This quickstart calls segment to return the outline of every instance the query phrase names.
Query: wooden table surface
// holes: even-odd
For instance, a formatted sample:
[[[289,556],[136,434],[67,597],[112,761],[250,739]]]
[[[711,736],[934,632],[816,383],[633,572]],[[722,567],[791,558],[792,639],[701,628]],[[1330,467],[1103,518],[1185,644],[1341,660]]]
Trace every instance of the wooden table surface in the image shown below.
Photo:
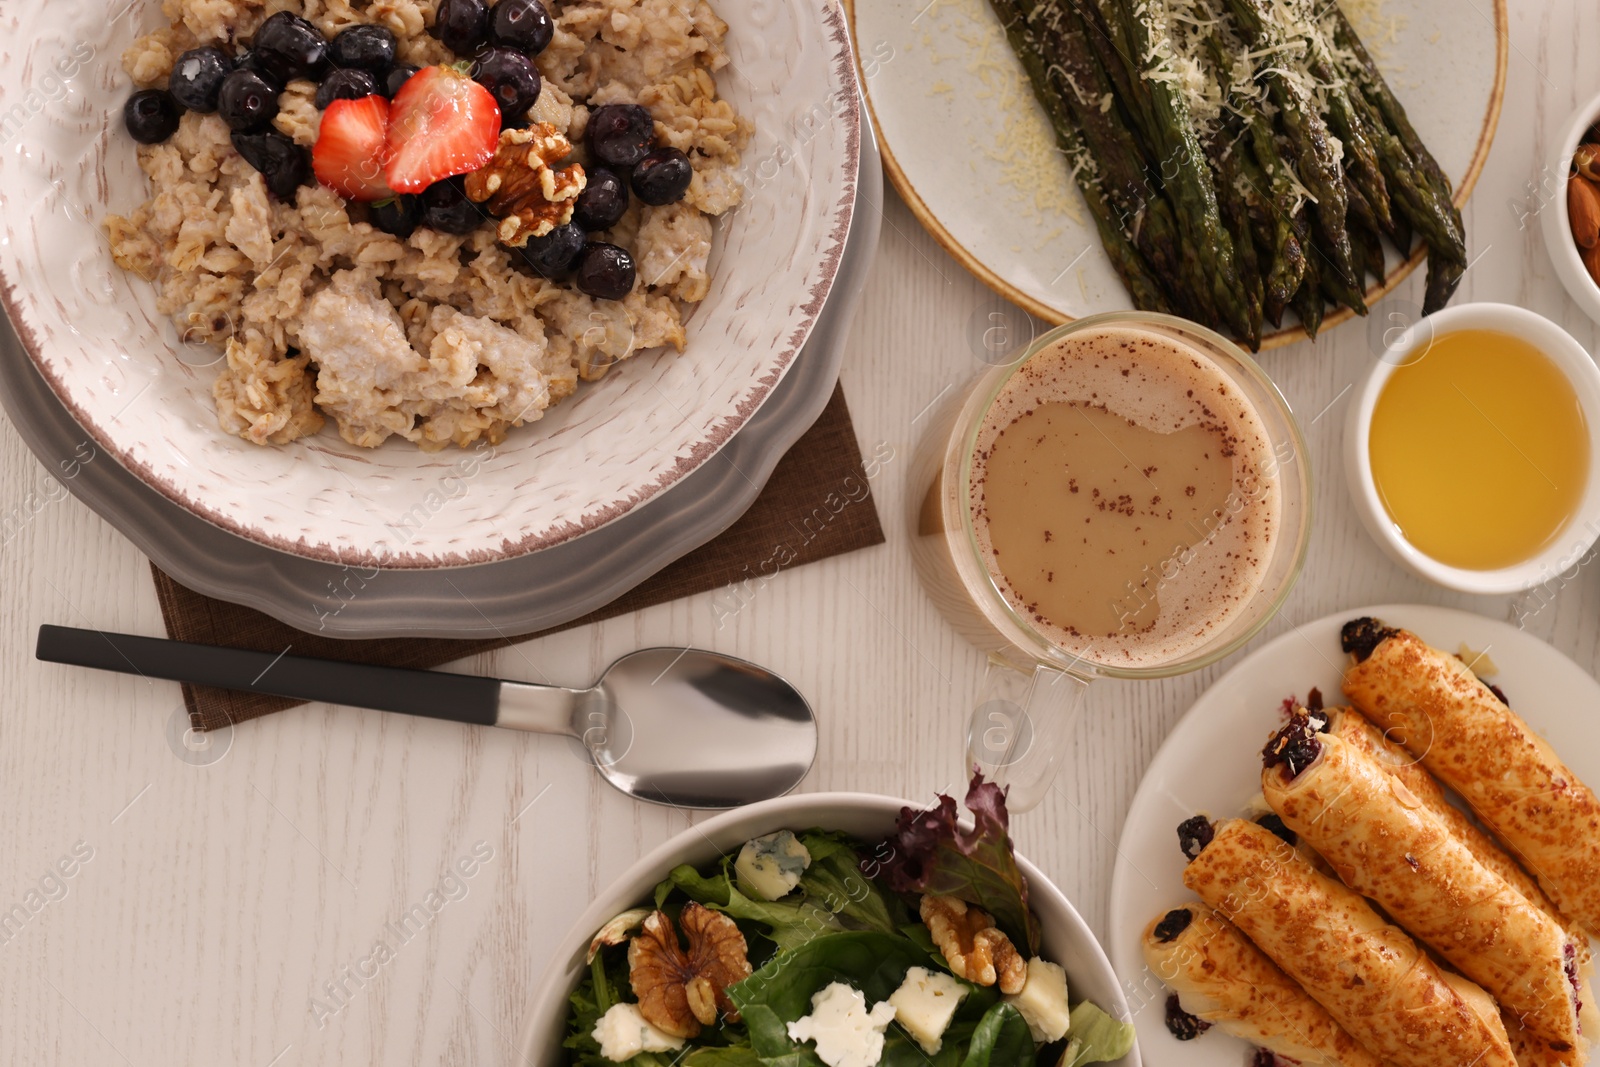
[[[305,707],[242,725],[203,758],[181,758],[168,729],[182,718],[178,686],[36,664],[31,655],[35,628],[47,621],[156,635],[162,628],[145,559],[103,521],[63,493],[9,429],[0,432],[0,794],[0,911],[24,902],[29,921],[0,932],[0,1064],[244,1065],[512,1063],[532,993],[555,943],[590,899],[644,851],[689,824],[685,814],[631,802],[600,781],[565,742],[326,706]],[[465,670],[587,684],[615,657],[640,645],[693,643],[767,663],[796,681],[820,712],[822,747],[804,790],[865,790],[921,798],[960,783],[966,712],[982,663],[933,610],[912,573],[902,517],[907,467],[924,407],[978,369],[969,328],[994,311],[1022,330],[1027,322],[946,257],[891,192],[882,204],[883,235],[843,374],[863,449],[893,456],[874,483],[889,544],[778,575],[731,618],[707,594],[462,663]],[[1315,531],[1305,572],[1285,608],[1255,643],[1329,612],[1382,600],[1446,604],[1515,620],[1592,670],[1600,656],[1600,567],[1582,569],[1535,597],[1454,596],[1400,571],[1366,537],[1347,499],[1338,457],[1349,390],[1376,358],[1386,314],[1421,302],[1420,271],[1364,321],[1262,357],[1304,424],[1316,473]],[[1546,0],[1514,2],[1506,105],[1492,153],[1466,214],[1474,263],[1456,299],[1512,301],[1556,319],[1593,351],[1600,334],[1565,295],[1548,264],[1534,218],[1538,164],[1572,108],[1595,89],[1600,62],[1600,10]],[[1051,798],[1015,822],[1020,847],[1054,878],[1095,928],[1103,931],[1114,842],[1141,774],[1172,723],[1233,658],[1214,668],[1167,682],[1098,684]],[[391,923],[436,892],[437,914],[380,967],[362,964]],[[483,859],[470,879],[449,878],[458,858]]]

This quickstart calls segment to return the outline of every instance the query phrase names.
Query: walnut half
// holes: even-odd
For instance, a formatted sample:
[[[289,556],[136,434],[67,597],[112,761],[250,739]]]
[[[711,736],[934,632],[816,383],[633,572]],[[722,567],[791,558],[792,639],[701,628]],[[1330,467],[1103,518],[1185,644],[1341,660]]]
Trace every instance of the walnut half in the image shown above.
[[[745,939],[731,918],[692,901],[683,908],[680,919],[688,944],[687,951],[681,946],[671,920],[664,912],[655,911],[644,920],[640,933],[631,940],[628,951],[630,984],[638,1000],[640,1012],[651,1025],[672,1036],[691,1039],[716,1022],[719,1009],[732,1022],[740,1017],[725,992],[727,987],[752,975]]]
[[[530,237],[543,236],[571,220],[576,199],[588,181],[581,165],[575,163],[559,169],[554,166],[572,153],[572,143],[550,123],[537,123],[526,129],[503,129],[495,155],[486,166],[466,176],[464,187],[467,197],[475,203],[484,203],[490,214],[501,220],[497,229],[500,242],[513,247],[523,247]]]
[[[1026,962],[1002,931],[995,927],[993,920],[987,913],[955,897],[928,894],[921,897],[920,916],[954,975],[982,986],[998,985],[1002,993],[1013,994],[1020,992],[1028,979]]]

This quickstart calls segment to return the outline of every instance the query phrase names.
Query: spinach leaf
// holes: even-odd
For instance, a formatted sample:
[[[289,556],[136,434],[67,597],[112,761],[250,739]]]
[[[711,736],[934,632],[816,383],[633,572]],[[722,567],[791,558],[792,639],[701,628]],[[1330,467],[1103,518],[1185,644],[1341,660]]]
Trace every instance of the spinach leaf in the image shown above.
[[[865,931],[849,931],[821,934],[777,957],[743,981],[728,988],[727,993],[743,1017],[750,1034],[752,1047],[763,1056],[781,1056],[797,1047],[788,1037],[785,1025],[810,1013],[812,996],[832,982],[842,982],[862,992],[869,1006],[887,999],[902,982],[907,970],[914,965],[928,966],[931,961],[921,949],[903,937]]]
[[[676,1062],[683,1067],[770,1067],[773,1061],[759,1056],[750,1047],[707,1048],[695,1049]]]
[[[1009,1004],[1000,1001],[986,1012],[973,1034],[966,1058],[961,1061],[961,1067],[1032,1067],[1035,1059],[1035,1047],[1028,1025],[1019,1012]]]
[[[861,871],[861,856],[849,843],[834,835],[813,831],[800,835],[800,839],[812,856],[812,862],[801,877],[800,887],[807,897],[836,915],[840,915],[857,927],[893,934],[912,919],[908,911],[899,899],[885,892]]]

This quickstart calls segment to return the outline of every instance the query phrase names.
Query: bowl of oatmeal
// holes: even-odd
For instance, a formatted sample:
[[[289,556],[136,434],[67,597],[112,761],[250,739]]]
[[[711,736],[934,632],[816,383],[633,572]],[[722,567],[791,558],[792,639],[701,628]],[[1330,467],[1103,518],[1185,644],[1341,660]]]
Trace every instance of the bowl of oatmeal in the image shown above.
[[[828,293],[852,221],[860,134],[852,60],[837,5],[770,0],[736,6],[684,0],[142,0],[62,0],[12,27],[28,56],[0,71],[0,95],[19,103],[0,118],[0,291],[29,356],[93,441],[166,497],[236,535],[305,557],[402,569],[491,562],[565,542],[642,505],[714,456],[788,371]]]

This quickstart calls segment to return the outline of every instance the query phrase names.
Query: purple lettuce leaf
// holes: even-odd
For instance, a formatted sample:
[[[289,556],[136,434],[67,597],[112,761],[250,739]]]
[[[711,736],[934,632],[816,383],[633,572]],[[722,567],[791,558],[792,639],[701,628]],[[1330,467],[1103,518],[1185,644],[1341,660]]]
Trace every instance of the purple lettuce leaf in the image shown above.
[[[1017,865],[1009,832],[1004,789],[975,773],[964,802],[975,822],[970,831],[959,826],[957,804],[950,796],[939,794],[937,806],[926,811],[903,807],[894,833],[863,866],[872,866],[869,875],[881,874],[896,893],[950,895],[989,912],[1002,932],[1031,956],[1037,953],[1040,935],[1037,921],[1029,909],[1027,883]]]

